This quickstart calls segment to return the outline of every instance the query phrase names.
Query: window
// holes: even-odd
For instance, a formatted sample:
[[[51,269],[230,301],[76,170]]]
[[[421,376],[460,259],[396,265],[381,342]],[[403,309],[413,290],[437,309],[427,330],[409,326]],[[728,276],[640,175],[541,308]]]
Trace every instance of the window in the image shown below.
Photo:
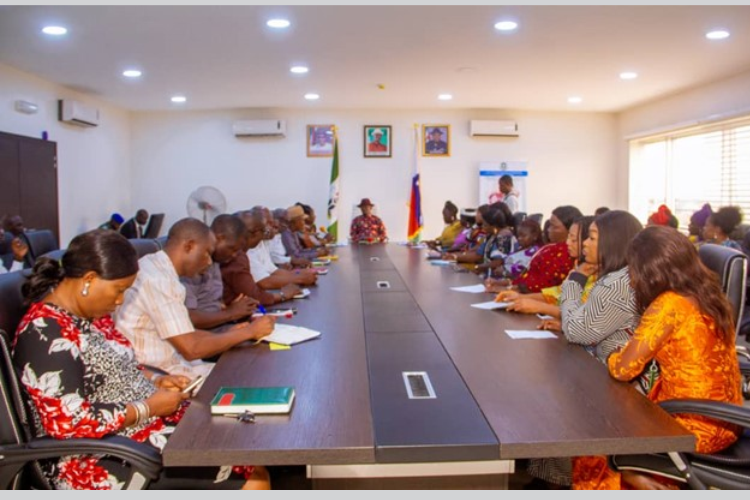
[[[740,206],[746,217],[750,217],[750,116],[710,125],[634,140],[630,144],[630,211],[643,222],[662,204],[667,204],[680,222],[680,227],[686,229],[691,215],[707,201],[715,211],[722,206],[733,205]]]

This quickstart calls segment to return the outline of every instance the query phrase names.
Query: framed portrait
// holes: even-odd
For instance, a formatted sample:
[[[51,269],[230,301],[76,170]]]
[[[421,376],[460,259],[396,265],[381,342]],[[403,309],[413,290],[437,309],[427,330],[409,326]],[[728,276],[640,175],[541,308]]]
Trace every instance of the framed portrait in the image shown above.
[[[334,135],[334,125],[307,125],[307,157],[333,157]]]
[[[366,125],[364,128],[364,157],[369,158],[378,158],[391,157],[392,141],[391,126],[383,125]]]
[[[430,157],[446,157],[450,156],[450,125],[422,125],[423,151],[423,156]]]

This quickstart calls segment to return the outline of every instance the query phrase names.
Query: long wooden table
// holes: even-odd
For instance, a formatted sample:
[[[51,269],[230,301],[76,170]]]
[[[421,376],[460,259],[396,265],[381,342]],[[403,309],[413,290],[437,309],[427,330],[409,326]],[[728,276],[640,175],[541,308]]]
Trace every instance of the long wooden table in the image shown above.
[[[395,245],[340,248],[327,276],[322,276],[309,299],[293,303],[300,313],[290,322],[321,331],[323,336],[285,351],[270,351],[266,344],[237,348],[223,355],[163,451],[166,466],[242,464],[302,464],[313,465],[489,462],[539,457],[637,453],[693,450],[693,436],[629,385],[612,380],[604,366],[579,347],[562,340],[511,340],[503,329],[534,329],[539,319],[514,313],[484,311],[469,307],[471,303],[490,300],[491,296],[453,292],[450,287],[477,284],[477,276],[429,265],[421,251]],[[294,386],[298,396],[290,416],[259,417],[255,425],[243,424],[227,417],[211,417],[208,403],[219,386]],[[403,377],[404,371],[427,371],[437,397],[433,399],[408,399]]]

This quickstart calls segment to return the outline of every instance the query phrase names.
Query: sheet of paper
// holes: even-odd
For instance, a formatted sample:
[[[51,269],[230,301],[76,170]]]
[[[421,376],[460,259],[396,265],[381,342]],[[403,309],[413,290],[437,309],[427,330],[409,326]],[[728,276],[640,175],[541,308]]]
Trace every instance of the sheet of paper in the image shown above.
[[[444,260],[436,259],[438,260],[431,260],[429,261],[431,265],[436,266],[450,266],[452,263],[452,261]]]
[[[321,333],[317,331],[302,327],[285,324],[277,323],[272,333],[267,336],[262,338],[262,340],[271,343],[275,343],[289,346],[307,340],[319,337]]]
[[[484,284],[478,284],[476,285],[467,286],[459,287],[451,287],[450,289],[454,291],[469,293],[485,293],[486,291]]]
[[[537,317],[542,320],[551,320],[555,319],[553,316],[541,314],[537,314]]]
[[[302,289],[300,293],[294,296],[295,297],[292,298],[299,299],[307,298],[310,294],[311,293],[309,289]]]
[[[492,310],[505,309],[512,303],[508,302],[497,302],[491,301],[489,302],[471,304],[471,308],[472,307],[485,310]]]
[[[513,339],[554,339],[558,337],[552,332],[541,330],[505,330],[506,334]]]

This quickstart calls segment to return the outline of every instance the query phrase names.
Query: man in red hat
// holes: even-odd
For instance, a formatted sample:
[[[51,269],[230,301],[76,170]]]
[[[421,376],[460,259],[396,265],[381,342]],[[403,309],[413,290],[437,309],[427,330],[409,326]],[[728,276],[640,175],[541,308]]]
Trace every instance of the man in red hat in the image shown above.
[[[386,242],[388,238],[386,232],[385,226],[380,218],[372,214],[372,209],[373,205],[369,198],[363,198],[358,206],[361,210],[362,214],[354,219],[351,224],[350,234],[350,238],[353,243],[360,243],[365,244]]]

